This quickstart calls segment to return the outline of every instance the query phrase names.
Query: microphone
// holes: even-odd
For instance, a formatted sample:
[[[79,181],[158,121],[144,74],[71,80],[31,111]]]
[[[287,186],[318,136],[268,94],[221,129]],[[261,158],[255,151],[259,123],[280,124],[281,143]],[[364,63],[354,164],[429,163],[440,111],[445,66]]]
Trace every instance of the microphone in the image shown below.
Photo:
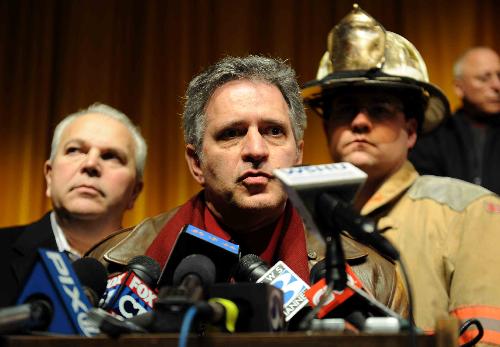
[[[83,287],[83,290],[90,303],[93,307],[97,307],[102,296],[103,296],[106,289],[107,279],[107,272],[105,268],[96,258],[85,257],[76,260],[71,264],[74,270]]]
[[[285,329],[285,322],[283,310],[283,292],[279,289],[267,283],[216,283],[208,288],[208,296],[213,300],[216,298],[223,298],[233,303],[236,307],[239,313],[235,322],[235,331],[240,332],[270,332],[281,331]]]
[[[352,324],[357,328],[366,332],[390,332],[399,331],[399,329],[409,327],[409,323],[398,314],[387,307],[372,297],[362,289],[362,284],[352,270],[350,266],[346,264],[346,271],[348,279],[346,287],[343,291],[339,291],[333,290],[328,296],[317,313],[317,318],[343,318]],[[312,282],[317,281],[305,294],[311,307],[317,306],[321,298],[328,289],[324,276],[326,271],[324,259],[313,266],[310,274]]]
[[[206,256],[201,254],[191,254],[181,260],[174,272],[173,276],[173,286],[164,286],[159,289],[159,297],[155,304],[154,311],[138,315],[126,321],[150,332],[176,332],[180,331],[183,314],[189,307],[194,306],[198,309],[197,318],[212,322],[216,322],[225,317],[225,311],[223,305],[204,301],[206,297],[206,289],[215,282],[216,276],[216,271],[214,262]]]
[[[205,296],[205,288],[209,285],[215,283],[216,273],[215,265],[210,258],[201,254],[192,254],[182,260],[174,273],[173,280],[174,286],[176,286],[176,292],[180,293],[186,297],[190,301],[196,301],[203,300]]]
[[[123,317],[128,318],[151,311],[157,299],[157,295],[154,289],[160,273],[160,267],[154,259],[143,255],[133,257],[126,266],[126,272],[116,275],[110,277],[107,282],[107,286],[101,302],[100,307],[109,312]]]
[[[242,257],[234,274],[235,280],[270,284],[283,291],[283,311],[287,322],[300,311],[303,307],[307,305],[308,301],[304,294],[310,287],[282,261],[278,261],[275,265],[270,268],[265,262],[256,255],[252,254],[248,254]]]
[[[38,249],[39,259],[33,269],[17,302],[18,306],[0,309],[0,333],[5,334],[36,331],[46,331],[57,334],[93,336],[100,332],[87,317],[87,312],[92,306],[87,298],[66,254],[45,249]]]
[[[348,280],[346,288],[341,291],[334,290],[326,299],[321,308],[316,315],[319,319],[324,317],[335,308],[345,302],[346,300],[354,295],[354,292],[350,286],[362,287],[361,283],[350,267],[346,263],[346,271]],[[327,284],[324,277],[325,271],[325,265],[324,261],[321,261],[315,264],[311,270],[311,280],[320,278],[305,293],[305,295],[309,301],[311,307],[315,307],[327,290]]]
[[[272,172],[284,185],[290,199],[298,210],[308,230],[320,237],[328,231],[321,232],[316,222],[322,222],[327,225],[319,225],[329,227],[333,224],[345,230],[355,238],[371,246],[381,253],[395,260],[399,259],[399,253],[384,236],[378,233],[375,223],[367,218],[361,216],[351,208],[350,204],[367,177],[365,173],[350,163],[345,162],[277,169]]]
[[[215,265],[217,269],[216,276],[216,282],[227,282],[230,278],[232,272],[239,260],[239,246],[228,241],[220,238],[208,232],[195,227],[192,225],[185,225],[179,234],[163,269],[158,284],[158,288],[167,285],[173,285],[173,275],[179,264],[183,259],[192,254],[198,254],[207,256]]]

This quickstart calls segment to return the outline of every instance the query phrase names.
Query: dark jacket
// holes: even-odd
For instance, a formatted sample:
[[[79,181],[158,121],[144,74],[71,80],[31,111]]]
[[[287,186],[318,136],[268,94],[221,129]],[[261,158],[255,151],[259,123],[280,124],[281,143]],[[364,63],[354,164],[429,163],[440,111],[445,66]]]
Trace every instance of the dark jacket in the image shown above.
[[[371,249],[351,239],[344,237],[343,244],[346,260],[363,284],[364,288],[383,304],[404,316],[408,315],[408,304],[406,292],[392,262],[384,258]],[[86,255],[96,258],[106,266],[109,272],[122,271],[124,267],[133,256],[144,254],[149,246],[164,226],[174,215],[179,208],[170,211],[152,218],[147,218],[135,227],[126,229],[116,232],[93,247]],[[325,257],[321,242],[306,232],[309,268]]]
[[[467,116],[464,109],[460,109],[453,116],[448,118],[441,126],[434,131],[418,139],[415,148],[410,151],[409,158],[421,175],[447,176],[464,180],[473,183],[477,183],[500,195],[500,116],[492,116],[485,118],[483,124],[485,128],[485,142],[481,162],[475,150],[474,137],[470,121]]]
[[[48,212],[43,218],[38,221],[28,225],[2,228],[0,230],[0,272],[2,275],[2,293],[0,296],[0,307],[14,305],[24,286],[37,259],[37,249],[42,248],[57,250],[57,246],[51,225],[50,216]]]

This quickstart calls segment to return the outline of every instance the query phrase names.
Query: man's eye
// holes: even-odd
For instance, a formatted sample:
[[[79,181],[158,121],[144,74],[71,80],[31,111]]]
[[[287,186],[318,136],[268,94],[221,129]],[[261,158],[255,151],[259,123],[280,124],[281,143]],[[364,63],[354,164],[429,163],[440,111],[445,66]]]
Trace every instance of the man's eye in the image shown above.
[[[72,154],[80,152],[80,148],[76,147],[69,147],[67,148],[66,149],[65,154]]]
[[[237,129],[227,129],[223,131],[222,131],[218,137],[221,140],[227,140],[235,138],[239,136],[241,132]]]
[[[354,106],[346,105],[342,106],[339,106],[334,108],[332,114],[332,116],[338,119],[349,119],[355,116],[358,112],[358,108]]]
[[[284,132],[282,128],[277,126],[272,126],[274,127],[270,127],[267,129],[267,133],[272,136],[279,136],[284,134]]]
[[[490,75],[479,75],[481,76],[477,76],[477,79],[481,82],[485,83],[489,81],[491,77]]]
[[[102,154],[101,157],[104,160],[116,160],[120,162],[124,162],[123,161],[116,153],[110,152],[106,152]]]
[[[382,116],[391,113],[389,109],[382,105],[375,105],[371,107],[370,107],[368,111],[368,113],[374,116]]]

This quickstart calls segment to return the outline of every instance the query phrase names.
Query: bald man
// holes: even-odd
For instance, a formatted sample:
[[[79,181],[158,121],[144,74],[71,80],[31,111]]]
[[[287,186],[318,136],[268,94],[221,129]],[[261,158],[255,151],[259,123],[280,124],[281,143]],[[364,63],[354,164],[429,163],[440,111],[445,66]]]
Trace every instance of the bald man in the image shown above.
[[[498,54],[489,47],[475,47],[466,51],[456,62],[454,66],[454,83],[455,91],[462,102],[462,107],[439,128],[432,133],[419,139],[416,146],[410,153],[410,159],[421,174],[428,174],[453,177],[481,185],[498,194],[500,193],[500,177],[498,173],[500,169],[500,59]]]

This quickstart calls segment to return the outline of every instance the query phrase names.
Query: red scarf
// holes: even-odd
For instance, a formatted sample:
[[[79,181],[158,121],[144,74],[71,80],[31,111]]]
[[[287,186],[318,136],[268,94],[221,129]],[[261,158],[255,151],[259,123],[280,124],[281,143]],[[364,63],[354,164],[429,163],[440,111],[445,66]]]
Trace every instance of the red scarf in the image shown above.
[[[307,283],[309,282],[309,271],[304,228],[298,212],[292,207],[290,202],[287,203],[285,211],[276,224],[274,230],[270,230],[271,234],[266,236],[267,243],[263,249],[257,255],[272,265],[280,259],[284,262]],[[149,247],[145,254],[156,260],[163,266],[166,262],[171,250],[180,231],[184,225],[189,224],[211,233],[223,239],[228,240],[232,239],[231,235],[224,226],[219,223],[212,214],[207,207],[204,200],[202,191],[180,207],[176,214],[169,220]]]

